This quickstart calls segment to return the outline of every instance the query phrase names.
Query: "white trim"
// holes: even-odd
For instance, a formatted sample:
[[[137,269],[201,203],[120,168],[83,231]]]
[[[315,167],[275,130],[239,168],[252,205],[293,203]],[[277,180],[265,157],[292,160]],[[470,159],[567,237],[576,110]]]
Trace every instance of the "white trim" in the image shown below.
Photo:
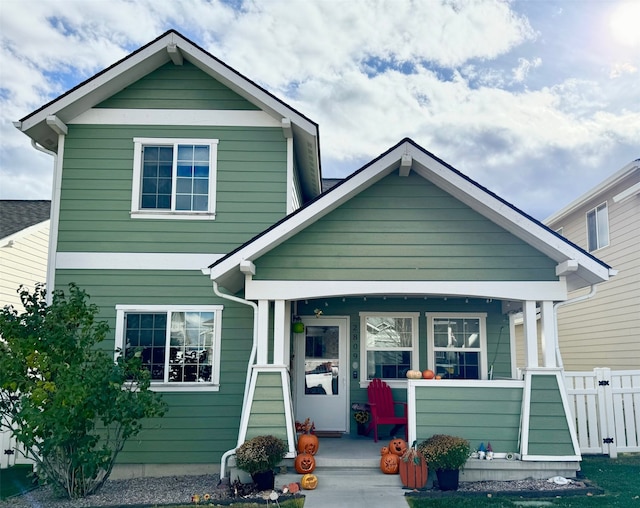
[[[439,387],[474,388],[515,388],[524,389],[525,385],[524,380],[466,380],[444,379],[439,380],[431,379],[412,379],[408,381],[408,386],[427,386],[436,389]]]
[[[214,326],[212,370],[212,382],[204,383],[192,382],[186,383],[174,383],[151,381],[150,390],[161,392],[184,392],[207,391],[219,391],[220,377],[221,338],[222,324],[222,317],[224,306],[220,305],[157,305],[118,304],[115,306],[116,312],[116,323],[114,353],[114,358],[118,357],[118,350],[124,350],[124,330],[126,313],[139,313],[148,312],[167,313],[167,334],[166,347],[169,347],[168,337],[170,332],[169,312],[214,312]]]
[[[508,313],[509,323],[510,350],[511,361],[510,363],[511,367],[511,378],[516,380],[517,376],[516,339],[516,314],[512,313]]]
[[[567,462],[571,461],[576,462],[581,461],[582,457],[579,455],[556,456],[536,455],[521,455],[520,460],[525,461],[547,461],[551,462],[554,461],[563,462],[561,461]]]
[[[638,182],[619,193],[612,198],[613,203],[618,203],[637,195],[640,194],[640,182]]]
[[[50,215],[49,245],[48,252],[46,286],[46,303],[51,304],[55,287],[56,257],[58,240],[62,177],[65,143],[65,135],[61,134],[58,137],[58,144],[57,153],[54,159],[54,169],[52,197]]]
[[[287,137],[286,140],[287,155],[286,170],[286,204],[287,208],[286,210],[287,214],[292,213],[295,209],[293,200],[294,182],[294,162],[293,137]]]
[[[360,322],[360,364],[359,381],[361,387],[369,385],[367,363],[368,365],[368,358],[366,319],[370,317],[412,318],[412,346],[408,348],[372,348],[371,351],[386,351],[391,352],[412,351],[410,370],[419,370],[419,352],[420,332],[419,328],[420,324],[420,312],[390,312],[381,310],[379,311],[363,311],[359,312]],[[392,387],[397,387],[398,380],[402,383],[399,385],[403,388],[406,384],[406,379],[396,378],[381,378]]]
[[[427,345],[428,367],[436,373],[435,356],[436,348],[435,348],[433,332],[434,324],[434,320],[438,318],[463,319],[478,319],[479,323],[479,331],[480,347],[476,348],[453,348],[452,351],[457,352],[475,352],[479,353],[479,372],[480,380],[488,380],[488,368],[486,324],[487,313],[481,312],[476,313],[454,312],[434,312],[426,311],[425,315],[427,319],[427,328],[426,332],[427,338]],[[437,348],[440,351],[444,348]],[[497,386],[492,384],[491,386]]]
[[[416,402],[416,384],[411,381],[413,380],[408,380],[407,385],[407,402],[408,420],[407,425],[408,439],[408,443],[413,443],[417,439],[416,435],[417,427]]]
[[[526,300],[548,300],[561,301],[567,298],[566,280],[552,281],[387,281],[326,281],[316,280],[304,281],[247,279],[245,289],[247,299],[255,300],[262,299],[281,299],[290,300],[320,297],[334,295],[420,295],[441,295],[491,298],[517,301]]]
[[[270,302],[266,299],[261,299],[258,303],[258,314],[257,318],[258,322],[258,336],[256,358],[256,364],[263,365],[268,364],[269,334],[269,324]]]
[[[92,125],[165,125],[169,124],[177,126],[192,126],[271,127],[282,128],[282,123],[263,111],[241,110],[190,110],[168,109],[112,109],[96,108],[87,110],[71,120],[67,124]]]
[[[184,138],[157,138],[137,137],[133,138],[134,148],[133,171],[131,206],[131,218],[152,219],[214,219],[216,210],[217,162],[217,153],[218,139]],[[207,211],[176,210],[177,174],[177,154],[179,145],[205,145],[209,146],[208,207]],[[140,207],[142,170],[142,152],[145,145],[165,145],[173,147],[171,209],[144,209]]]
[[[109,270],[113,269],[124,270],[200,270],[223,256],[223,254],[164,253],[153,253],[143,252],[139,253],[131,252],[60,252],[55,255],[55,265],[57,269],[102,269]]]
[[[586,250],[592,253],[609,246],[610,244],[610,230],[609,209],[607,200],[598,204],[585,211],[584,215],[585,217],[585,229],[587,244],[587,248]],[[599,211],[600,209],[604,210],[603,216],[605,214],[607,233],[607,244],[601,244],[599,222]],[[594,214],[596,241],[596,247],[591,251],[590,246],[589,215],[592,211]]]

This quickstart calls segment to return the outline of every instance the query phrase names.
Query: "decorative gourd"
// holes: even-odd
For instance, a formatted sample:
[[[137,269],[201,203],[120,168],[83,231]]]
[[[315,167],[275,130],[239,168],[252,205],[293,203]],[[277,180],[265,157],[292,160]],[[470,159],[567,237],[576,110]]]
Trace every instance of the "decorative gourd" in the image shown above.
[[[313,490],[317,487],[318,481],[317,477],[313,474],[304,474],[302,477],[301,481],[301,485],[303,489],[308,490]]]
[[[388,448],[390,453],[399,456],[403,456],[407,450],[407,445],[406,441],[400,438],[395,438],[390,441]]]
[[[394,454],[389,451],[388,447],[382,447],[381,451],[380,470],[385,474],[397,474],[399,470],[399,463],[400,459],[399,456]]]
[[[313,434],[301,434],[298,439],[297,449],[298,453],[303,453],[305,452],[314,455],[317,453],[319,446],[319,441],[317,436]]]
[[[300,484],[296,482],[290,482],[286,487],[289,493],[294,494],[300,491]]]
[[[422,373],[421,371],[413,370],[408,370],[406,374],[406,378],[411,379],[421,379],[422,377]]]
[[[435,375],[434,371],[427,369],[422,372],[422,377],[425,379],[432,379],[436,376]]]
[[[308,453],[305,452],[298,454],[294,462],[294,465],[297,472],[303,474],[307,473],[311,473],[315,470],[316,462],[314,456]]]

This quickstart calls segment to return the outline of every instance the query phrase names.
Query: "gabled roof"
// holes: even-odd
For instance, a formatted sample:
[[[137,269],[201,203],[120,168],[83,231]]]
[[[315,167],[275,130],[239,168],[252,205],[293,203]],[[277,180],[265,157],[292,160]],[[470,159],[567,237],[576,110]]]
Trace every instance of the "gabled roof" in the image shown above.
[[[317,196],[321,191],[321,178],[318,125],[272,94],[174,30],[169,31],[50,102],[15,123],[16,127],[48,150],[57,150],[58,137],[51,123],[51,117],[56,117],[64,124],[137,81],[161,66],[171,61],[178,65],[185,59],[280,122],[289,118],[299,167],[302,171],[303,192],[307,196]]]
[[[630,186],[624,194],[630,196],[640,193],[640,159],[635,159],[599,184],[544,220],[544,224],[551,224],[563,219],[575,211],[588,201],[600,195],[603,195],[619,183],[633,175],[635,176]]]
[[[51,202],[47,200],[0,200],[0,239],[5,238],[29,227],[45,221],[50,218],[50,214]]]
[[[412,140],[406,138],[314,200],[214,263],[209,267],[211,278],[235,293],[241,288],[244,277],[239,268],[242,263],[253,261],[338,207],[365,189],[394,171],[399,170],[401,174],[414,171],[485,217],[532,246],[558,263],[557,274],[566,275],[569,291],[604,281],[615,273],[608,265],[572,243],[421,147]]]

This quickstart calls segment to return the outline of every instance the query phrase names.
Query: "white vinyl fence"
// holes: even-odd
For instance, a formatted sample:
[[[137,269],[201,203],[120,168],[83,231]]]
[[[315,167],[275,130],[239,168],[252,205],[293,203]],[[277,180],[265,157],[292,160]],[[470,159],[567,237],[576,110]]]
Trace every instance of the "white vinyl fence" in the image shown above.
[[[598,368],[591,372],[565,372],[565,379],[570,406],[575,420],[581,453],[590,454],[605,454],[614,459],[619,452],[640,452],[640,371],[613,371],[607,368]]]
[[[0,430],[0,469],[4,469],[17,464],[29,464],[34,462],[30,459],[25,458],[21,451],[23,448],[17,444],[15,439],[10,431],[6,430]]]

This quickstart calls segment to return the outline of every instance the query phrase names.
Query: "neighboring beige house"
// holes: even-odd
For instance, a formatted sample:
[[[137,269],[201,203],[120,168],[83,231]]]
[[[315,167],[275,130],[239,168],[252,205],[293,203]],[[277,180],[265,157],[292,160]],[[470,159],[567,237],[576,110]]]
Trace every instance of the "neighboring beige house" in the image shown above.
[[[36,283],[46,281],[47,259],[49,237],[50,215],[50,201],[40,200],[0,200],[0,307],[7,305],[12,305],[18,309],[23,310],[17,291],[21,284],[33,289]]]
[[[560,352],[566,370],[571,371],[591,370],[598,367],[608,367],[615,370],[640,369],[640,159],[636,159],[597,186],[544,221],[547,226],[608,264],[618,271],[617,275],[608,281],[598,285],[593,296],[573,305],[559,305],[557,315]],[[571,294],[571,298],[588,295],[590,290],[581,290]]]

